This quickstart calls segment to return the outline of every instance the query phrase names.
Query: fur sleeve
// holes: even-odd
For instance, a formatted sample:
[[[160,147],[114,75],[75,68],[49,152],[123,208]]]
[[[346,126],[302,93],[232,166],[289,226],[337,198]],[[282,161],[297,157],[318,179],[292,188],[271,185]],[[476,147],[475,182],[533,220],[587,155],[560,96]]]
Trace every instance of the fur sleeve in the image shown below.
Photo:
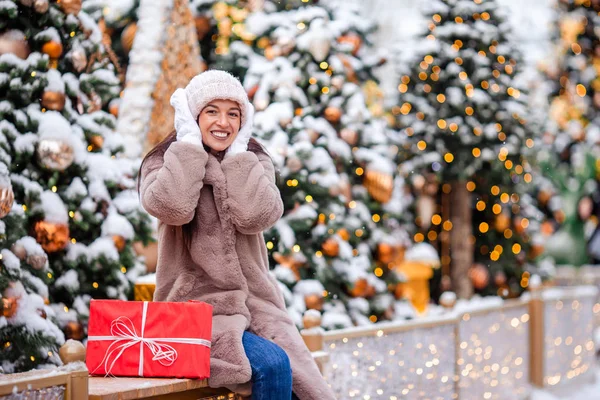
[[[174,142],[167,149],[163,157],[157,156],[146,160],[142,168],[140,189],[142,206],[147,212],[166,224],[179,226],[188,223],[193,219],[199,199],[205,173],[205,167],[208,159],[208,155],[202,146],[179,142]]]
[[[232,221],[238,230],[244,234],[256,234],[274,225],[283,213],[283,203],[278,189],[276,185],[274,167],[270,158],[266,154],[258,156],[251,152],[247,151],[227,158],[221,164],[227,183],[227,198],[225,202],[229,210]]]

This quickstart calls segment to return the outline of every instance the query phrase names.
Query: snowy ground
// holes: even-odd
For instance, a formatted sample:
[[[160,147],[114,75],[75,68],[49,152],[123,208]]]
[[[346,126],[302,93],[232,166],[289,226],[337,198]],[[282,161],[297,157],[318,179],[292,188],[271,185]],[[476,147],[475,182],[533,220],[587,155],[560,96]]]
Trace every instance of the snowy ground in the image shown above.
[[[547,391],[538,390],[534,390],[530,399],[535,400],[600,400],[600,368],[597,367],[595,383],[583,385],[573,389],[572,393],[568,395],[559,395],[553,394]]]

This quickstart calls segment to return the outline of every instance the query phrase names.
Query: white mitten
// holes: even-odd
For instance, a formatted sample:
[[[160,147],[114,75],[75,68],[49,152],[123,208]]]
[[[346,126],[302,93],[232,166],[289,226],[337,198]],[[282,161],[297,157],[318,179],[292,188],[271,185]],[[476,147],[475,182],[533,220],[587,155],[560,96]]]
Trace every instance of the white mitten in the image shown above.
[[[254,109],[253,105],[249,102],[247,102],[246,109],[246,117],[245,124],[241,128],[237,135],[236,139],[234,141],[230,146],[227,151],[226,155],[231,155],[236,154],[247,151],[249,139],[252,136]]]
[[[177,140],[180,141],[202,145],[202,140],[199,126],[193,117],[189,107],[185,91],[184,89],[178,88],[172,95],[170,99],[170,103],[173,107],[175,111],[174,120],[174,124],[177,135]]]

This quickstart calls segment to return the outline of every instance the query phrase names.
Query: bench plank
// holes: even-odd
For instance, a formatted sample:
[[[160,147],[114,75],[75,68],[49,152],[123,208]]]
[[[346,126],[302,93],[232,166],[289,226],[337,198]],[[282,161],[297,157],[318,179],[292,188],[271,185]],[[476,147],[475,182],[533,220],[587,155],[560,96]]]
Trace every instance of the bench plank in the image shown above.
[[[132,378],[90,377],[89,382],[89,400],[120,400],[141,399],[153,396],[176,393],[208,387],[207,380],[178,379],[168,378]]]

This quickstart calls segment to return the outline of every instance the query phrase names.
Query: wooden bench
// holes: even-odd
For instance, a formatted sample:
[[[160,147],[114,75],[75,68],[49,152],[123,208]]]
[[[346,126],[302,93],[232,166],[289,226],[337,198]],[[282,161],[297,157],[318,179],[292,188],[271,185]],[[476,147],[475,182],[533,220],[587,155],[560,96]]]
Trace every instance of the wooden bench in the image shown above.
[[[206,380],[176,379],[141,378],[117,378],[89,377],[89,400],[127,400],[131,399],[174,400],[241,400],[242,397],[224,390],[219,390],[208,388]]]
[[[79,342],[71,340],[62,346],[59,353],[65,365],[56,369],[40,370],[34,370],[23,373],[0,375],[0,400],[11,395],[18,393],[24,398],[32,398],[40,393],[54,392],[62,394],[65,400],[132,400],[142,399],[151,400],[244,400],[242,396],[230,392],[225,389],[213,389],[208,387],[206,380],[158,378],[130,378],[90,377],[84,362],[85,358],[85,347]],[[321,351],[314,351],[313,357],[320,370],[329,358],[328,353]]]

